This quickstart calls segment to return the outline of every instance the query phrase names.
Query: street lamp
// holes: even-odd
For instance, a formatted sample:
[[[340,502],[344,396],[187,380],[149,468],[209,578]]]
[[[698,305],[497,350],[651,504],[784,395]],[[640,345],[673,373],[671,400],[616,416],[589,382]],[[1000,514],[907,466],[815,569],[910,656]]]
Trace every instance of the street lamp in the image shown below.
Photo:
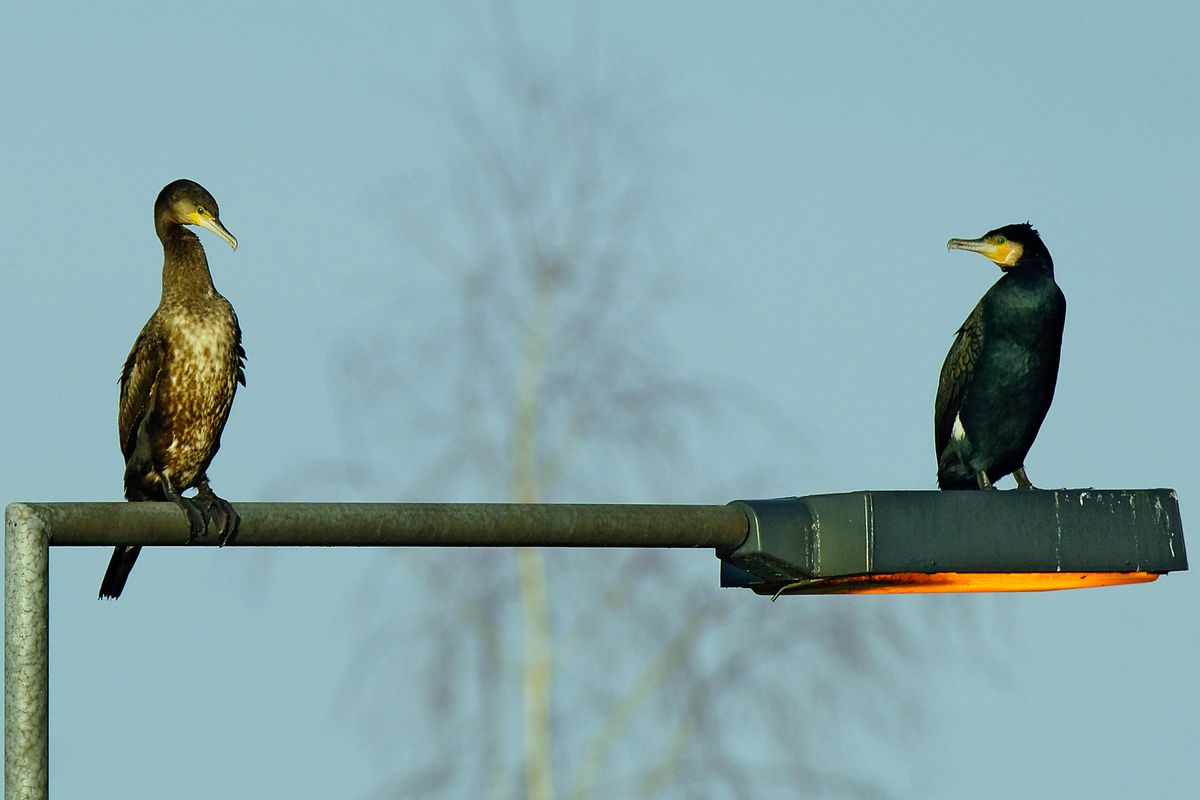
[[[1149,582],[1163,573],[1188,569],[1177,498],[1173,490],[1062,489],[1029,491],[871,491],[735,502],[748,515],[749,533],[739,547],[717,552],[722,561],[721,584],[771,595],[916,592],[1035,591]]]
[[[1177,497],[1172,490],[1059,490],[1027,491],[871,491],[691,506],[643,505],[384,503],[236,503],[242,523],[233,546],[352,546],[713,548],[721,561],[721,584],[776,596],[782,594],[1047,590],[1151,581],[1163,573],[1187,568]],[[5,511],[5,798],[44,800],[48,794],[49,602],[49,550],[61,546],[171,546],[188,542],[189,526],[174,503],[11,503]],[[192,543],[216,546],[216,535]]]

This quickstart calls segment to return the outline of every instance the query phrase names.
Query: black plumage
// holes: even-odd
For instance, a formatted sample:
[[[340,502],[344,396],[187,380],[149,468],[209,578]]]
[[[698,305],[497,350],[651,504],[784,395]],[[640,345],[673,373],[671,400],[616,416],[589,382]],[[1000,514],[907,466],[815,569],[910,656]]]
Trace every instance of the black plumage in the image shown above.
[[[216,201],[202,186],[190,180],[177,180],[163,188],[154,206],[155,227],[164,249],[161,304],[141,330],[121,372],[118,429],[125,466],[125,497],[131,501],[172,501],[187,515],[192,537],[204,536],[211,518],[215,523],[222,544],[236,533],[239,518],[230,505],[211,491],[206,471],[218,449],[238,383],[245,384],[240,326],[231,304],[214,288],[205,253],[198,237],[184,226],[197,225],[215,233],[236,250],[237,242],[220,221]],[[118,598],[141,548],[116,547],[100,587],[100,597]],[[195,498],[184,498],[180,492],[196,487]]]
[[[1057,380],[1067,301],[1054,280],[1053,262],[1037,231],[1027,223],[1004,226],[973,240],[951,239],[946,247],[980,252],[1005,272],[985,294],[959,330],[942,368],[935,405],[935,446],[938,462],[938,484],[941,489],[992,488],[992,484],[1011,472],[1021,488],[1032,488],[1023,464],[1051,404]]]

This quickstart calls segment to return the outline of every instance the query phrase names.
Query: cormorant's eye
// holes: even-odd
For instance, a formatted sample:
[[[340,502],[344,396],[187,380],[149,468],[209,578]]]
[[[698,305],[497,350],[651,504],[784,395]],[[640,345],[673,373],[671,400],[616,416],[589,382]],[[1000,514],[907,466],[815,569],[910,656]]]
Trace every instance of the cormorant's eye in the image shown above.
[[[198,205],[196,209],[196,213],[199,215],[203,215],[206,213],[205,210],[204,206],[200,205]]]
[[[1002,245],[1006,243],[1006,237],[1000,235],[996,235],[993,240],[996,245]]]

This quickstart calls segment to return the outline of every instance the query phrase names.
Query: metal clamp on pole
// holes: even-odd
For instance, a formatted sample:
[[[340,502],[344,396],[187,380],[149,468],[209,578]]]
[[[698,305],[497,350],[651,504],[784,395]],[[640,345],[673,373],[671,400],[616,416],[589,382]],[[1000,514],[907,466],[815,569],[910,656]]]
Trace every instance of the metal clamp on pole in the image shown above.
[[[744,511],[748,521],[748,537],[736,548],[716,552],[721,561],[721,586],[738,588],[787,583],[813,576],[815,570],[813,549],[816,540],[812,533],[812,518],[806,503],[797,496],[777,499],[733,501],[730,505]]]

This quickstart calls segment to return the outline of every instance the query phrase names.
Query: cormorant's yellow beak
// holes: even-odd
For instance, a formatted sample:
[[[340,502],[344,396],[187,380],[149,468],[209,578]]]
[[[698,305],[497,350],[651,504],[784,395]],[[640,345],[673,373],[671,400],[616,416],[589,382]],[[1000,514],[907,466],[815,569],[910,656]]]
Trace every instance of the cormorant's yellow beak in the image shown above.
[[[206,210],[202,212],[195,212],[191,214],[191,222],[212,232],[220,237],[228,243],[235,252],[239,243],[236,239],[225,227],[220,221]]]
[[[947,250],[959,249],[967,250],[980,253],[999,266],[1004,269],[1014,266],[1020,259],[1023,253],[1023,248],[1021,244],[1007,239],[1003,236],[988,236],[977,239],[950,239],[947,243]]]

